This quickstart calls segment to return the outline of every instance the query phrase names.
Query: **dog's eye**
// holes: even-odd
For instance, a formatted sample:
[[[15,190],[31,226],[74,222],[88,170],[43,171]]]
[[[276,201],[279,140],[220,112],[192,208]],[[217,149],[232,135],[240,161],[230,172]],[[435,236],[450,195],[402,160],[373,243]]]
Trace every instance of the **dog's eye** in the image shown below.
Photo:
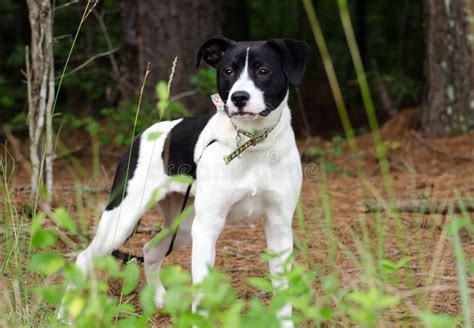
[[[272,72],[268,69],[264,68],[260,68],[258,71],[258,75],[261,76],[265,76],[270,74]]]
[[[232,68],[225,68],[223,71],[223,73],[227,76],[231,76],[234,72]]]

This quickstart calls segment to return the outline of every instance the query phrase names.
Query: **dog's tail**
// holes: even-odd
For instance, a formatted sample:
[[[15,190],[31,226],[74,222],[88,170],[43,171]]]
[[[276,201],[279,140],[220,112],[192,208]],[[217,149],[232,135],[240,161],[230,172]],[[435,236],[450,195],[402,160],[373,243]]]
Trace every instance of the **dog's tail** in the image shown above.
[[[125,263],[132,261],[134,261],[138,263],[142,263],[144,262],[144,258],[143,256],[139,256],[133,255],[119,250],[115,250],[110,254],[113,256],[118,259],[123,261]]]

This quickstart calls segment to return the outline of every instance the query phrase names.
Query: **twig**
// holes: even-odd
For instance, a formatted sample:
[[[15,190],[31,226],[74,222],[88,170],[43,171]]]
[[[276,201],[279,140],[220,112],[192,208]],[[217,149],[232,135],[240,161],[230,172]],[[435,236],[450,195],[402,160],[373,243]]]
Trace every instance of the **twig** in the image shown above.
[[[422,138],[419,134],[414,131],[410,132],[420,144],[426,147],[426,148],[439,155],[452,160],[470,162],[474,162],[474,158],[470,157],[463,156],[457,155],[453,155],[447,152],[441,150],[435,147],[428,141]]]
[[[115,57],[112,51],[109,55],[109,59],[111,64],[114,77],[118,83],[118,87],[123,96],[127,93],[124,87],[125,84],[129,84],[127,80],[122,77],[122,74],[120,74],[119,66]],[[103,19],[103,14],[100,14],[95,8],[92,12],[98,22],[106,43],[109,50],[110,51],[114,49],[112,41],[106,25]]]
[[[101,155],[110,157],[114,159],[119,159],[123,158],[124,154],[122,153],[114,152],[105,150],[101,150]]]
[[[135,233],[149,233],[153,234],[158,233],[163,229],[156,227],[141,227],[137,228]]]
[[[93,56],[80,65],[73,69],[69,72],[63,75],[65,76],[62,77],[65,77],[73,74],[77,72],[85,67],[90,63],[96,59],[101,57],[108,56],[118,50],[118,48],[116,48],[106,52],[100,53]],[[55,78],[60,80],[61,76],[59,76]]]
[[[197,91],[195,90],[189,90],[177,94],[171,97],[170,96],[170,101],[176,101],[183,98],[197,94]]]
[[[470,199],[466,198],[461,200],[465,205],[464,209],[461,208],[457,200],[430,200],[426,199],[398,201],[395,205],[395,209],[399,212],[413,213],[430,214],[447,214],[451,208],[454,213],[460,213],[464,210],[468,212],[474,212],[474,199]],[[363,203],[367,212],[379,212],[386,211],[388,203],[374,199],[364,200]]]
[[[65,158],[66,158],[75,154],[79,153],[83,148],[83,146],[79,145],[72,149],[69,149],[65,152],[56,156],[55,155],[55,160],[59,160]]]
[[[60,5],[54,8],[53,10],[55,11],[69,6],[72,5],[79,3],[79,0],[73,0],[69,2],[62,5]]]
[[[31,165],[29,162],[23,155],[21,152],[20,141],[12,134],[10,126],[6,125],[3,126],[3,131],[7,139],[11,145],[11,147],[15,160],[23,166],[27,171],[27,172],[31,173],[32,167],[31,169]]]

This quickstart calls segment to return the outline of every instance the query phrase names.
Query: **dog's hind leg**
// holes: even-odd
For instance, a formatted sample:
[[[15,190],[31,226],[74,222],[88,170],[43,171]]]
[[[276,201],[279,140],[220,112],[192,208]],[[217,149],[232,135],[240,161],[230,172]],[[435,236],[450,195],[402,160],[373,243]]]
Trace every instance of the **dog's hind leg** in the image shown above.
[[[155,302],[156,306],[161,308],[164,303],[164,299],[165,289],[161,282],[159,275],[160,267],[166,256],[188,244],[191,240],[191,229],[194,216],[194,210],[189,217],[182,221],[173,240],[173,234],[168,235],[157,243],[152,240],[144,246],[145,272],[147,282],[156,287],[155,298]],[[165,227],[169,227],[181,211],[185,197],[184,195],[177,193],[172,193],[167,195],[164,199],[159,202],[165,221]],[[187,206],[192,205],[194,200],[191,196],[187,201]]]
[[[156,130],[160,127],[156,124],[135,140],[130,151],[126,153],[118,165],[108,205],[102,213],[95,237],[86,249],[79,254],[76,260],[77,267],[87,276],[92,266],[93,258],[107,255],[121,246],[132,233],[139,220],[151,203],[159,201],[166,193],[166,184],[167,178],[163,171],[163,166],[160,154],[163,143],[162,139],[149,140],[148,134]],[[58,318],[65,318],[63,304],[58,312]],[[69,285],[66,289],[73,289],[74,285]]]
[[[93,258],[107,255],[121,246],[132,233],[139,220],[149,206],[150,201],[159,201],[165,191],[159,189],[164,185],[165,177],[163,173],[162,165],[159,160],[159,152],[154,153],[155,148],[152,142],[147,141],[147,131],[135,140],[130,151],[126,153],[118,165],[108,205],[102,213],[95,237],[87,248],[77,256],[76,264],[86,275],[90,269]],[[153,199],[153,195],[158,195],[157,199]]]

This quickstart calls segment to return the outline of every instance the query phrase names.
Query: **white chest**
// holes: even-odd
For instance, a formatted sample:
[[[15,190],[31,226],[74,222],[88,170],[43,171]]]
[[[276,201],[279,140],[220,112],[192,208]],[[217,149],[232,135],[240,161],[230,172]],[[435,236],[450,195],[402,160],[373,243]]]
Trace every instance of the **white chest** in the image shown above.
[[[245,191],[241,199],[233,204],[230,209],[227,216],[227,222],[241,221],[248,220],[253,220],[258,218],[265,214],[266,207],[265,209],[266,201],[266,196],[264,192],[255,190],[250,190],[246,192]]]

